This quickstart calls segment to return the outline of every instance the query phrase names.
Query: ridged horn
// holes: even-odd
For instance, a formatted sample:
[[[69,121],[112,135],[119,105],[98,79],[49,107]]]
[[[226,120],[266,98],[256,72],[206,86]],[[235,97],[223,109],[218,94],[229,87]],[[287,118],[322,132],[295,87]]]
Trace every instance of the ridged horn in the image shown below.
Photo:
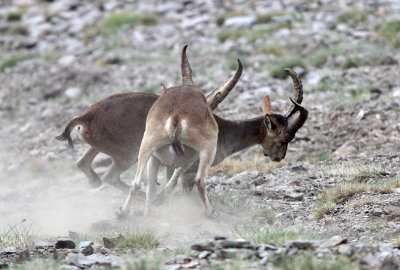
[[[243,66],[239,58],[238,60],[237,58],[238,64],[237,68],[233,76],[226,82],[221,86],[212,91],[211,93],[206,96],[206,98],[212,110],[216,109],[218,106],[225,98],[234,87],[237,83],[241,76],[243,70]]]
[[[185,85],[189,85],[194,86],[194,84],[192,78],[192,71],[188,60],[186,54],[186,50],[188,46],[189,45],[185,45],[182,50],[181,59],[181,64],[182,80],[182,84]]]

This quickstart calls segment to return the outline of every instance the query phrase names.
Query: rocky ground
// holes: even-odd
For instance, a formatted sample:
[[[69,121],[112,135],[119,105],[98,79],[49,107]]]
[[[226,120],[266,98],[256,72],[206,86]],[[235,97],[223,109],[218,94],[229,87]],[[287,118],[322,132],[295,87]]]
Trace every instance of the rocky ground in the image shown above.
[[[0,201],[0,268],[49,269],[106,268],[112,266],[129,269],[169,268],[258,268],[269,267],[281,269],[399,269],[400,182],[398,174],[400,157],[400,81],[399,77],[400,45],[400,4],[397,0],[353,1],[306,1],[292,0],[270,1],[145,1],[7,0],[0,3]],[[75,149],[54,139],[72,117],[83,113],[88,106],[109,94],[127,91],[163,92],[160,83],[170,86],[180,83],[180,52],[184,44],[189,44],[188,55],[193,71],[195,85],[206,93],[218,86],[233,74],[238,56],[244,64],[243,74],[236,87],[215,112],[229,119],[247,119],[261,114],[261,98],[267,94],[271,97],[273,109],[282,113],[288,110],[292,84],[283,71],[285,67],[294,68],[301,76],[304,87],[304,104],[309,110],[309,119],[290,144],[285,160],[277,164],[263,157],[259,146],[235,154],[212,171],[207,180],[211,202],[221,214],[213,219],[205,219],[195,193],[185,198],[179,190],[163,205],[156,207],[154,215],[143,217],[143,200],[136,201],[135,210],[127,220],[115,220],[115,211],[127,195],[107,185],[95,190],[90,188],[85,177],[73,164],[88,147],[76,133],[72,133]],[[97,158],[97,171],[104,173],[107,156]],[[57,246],[57,241],[66,238],[73,241],[75,246]],[[122,176],[123,181],[130,182],[134,173],[133,168]]]

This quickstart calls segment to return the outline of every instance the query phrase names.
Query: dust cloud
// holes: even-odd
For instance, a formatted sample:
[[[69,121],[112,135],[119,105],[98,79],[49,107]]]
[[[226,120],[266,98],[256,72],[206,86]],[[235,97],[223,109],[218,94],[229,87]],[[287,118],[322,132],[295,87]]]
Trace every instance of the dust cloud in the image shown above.
[[[32,231],[40,237],[61,236],[67,236],[69,231],[86,233],[92,230],[93,224],[106,222],[115,226],[125,225],[153,231],[159,236],[163,244],[170,247],[183,246],[189,242],[219,235],[226,235],[235,224],[242,222],[242,218],[222,213],[216,218],[210,219],[204,215],[202,206],[195,188],[190,196],[184,196],[179,188],[169,196],[163,205],[153,207],[151,216],[143,216],[144,201],[141,197],[132,204],[130,216],[122,221],[116,219],[115,212],[126,198],[127,194],[109,185],[96,189],[91,188],[84,174],[77,168],[71,160],[65,161],[47,161],[43,158],[35,158],[16,171],[9,172],[1,171],[0,180],[0,232],[23,220],[32,225]]]

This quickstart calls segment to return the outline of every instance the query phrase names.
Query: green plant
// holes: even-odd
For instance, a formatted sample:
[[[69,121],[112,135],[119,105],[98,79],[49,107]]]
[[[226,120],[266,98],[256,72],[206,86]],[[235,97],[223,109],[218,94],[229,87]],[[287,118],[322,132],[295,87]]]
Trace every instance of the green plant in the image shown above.
[[[322,256],[324,257],[314,255],[312,252],[305,252],[307,253],[295,256],[289,256],[281,254],[273,261],[273,265],[279,269],[286,270],[345,270],[360,269],[357,263],[352,261],[347,257],[342,256],[334,258],[329,256]]]
[[[100,25],[100,29],[102,33],[106,35],[110,35],[114,34],[119,31],[120,28],[125,25],[152,25],[157,24],[157,20],[155,16],[149,14],[145,15],[138,14],[126,11],[117,12],[113,13],[103,20]]]
[[[155,93],[160,86],[155,84],[150,84],[152,85],[147,86],[142,89],[141,88],[141,92],[154,93]]]
[[[52,259],[41,259],[37,258],[32,260],[25,261],[20,265],[17,266],[13,269],[20,270],[56,270],[60,269],[60,265],[59,261]]]
[[[256,244],[269,243],[274,244],[279,246],[284,244],[287,241],[300,239],[304,240],[308,239],[309,240],[317,239],[320,238],[311,233],[305,232],[301,230],[288,230],[281,227],[269,226],[264,227],[255,225],[240,225],[242,226],[237,226],[232,230],[231,234],[233,238],[237,238],[249,240],[251,242]]]
[[[120,233],[122,235],[122,239],[117,243],[117,247],[122,248],[139,248],[148,249],[158,247],[160,243],[158,238],[155,234],[154,232],[149,231],[145,230],[145,231],[135,229],[128,227],[123,229]]]
[[[34,239],[35,236],[32,230],[32,226],[29,224],[27,224],[25,220],[22,221],[13,225],[9,225],[7,229],[6,227],[1,234],[0,232],[0,248],[4,248],[12,246],[17,247],[26,247],[30,245]]]
[[[360,66],[360,63],[355,60],[354,58],[348,57],[347,59],[346,57],[344,64],[343,62],[342,67],[343,69],[347,69],[354,68]]]
[[[6,17],[6,21],[10,22],[11,21],[19,21],[21,19],[23,12],[20,10],[14,10],[7,13]]]
[[[311,164],[314,164],[323,161],[331,159],[332,157],[330,153],[326,151],[322,151],[324,152],[321,152],[311,155],[306,158],[306,161]]]
[[[285,50],[282,46],[272,45],[266,45],[262,47],[261,47],[258,49],[257,49],[256,53],[259,54],[271,55],[282,56],[285,54]]]
[[[400,47],[400,20],[391,20],[387,22],[378,30],[378,36],[379,36],[386,39],[395,47]]]
[[[290,75],[285,71],[284,70],[285,68],[289,68],[300,67],[305,69],[307,67],[306,66],[302,59],[296,58],[292,59],[285,60],[276,64],[271,70],[270,72],[272,77],[280,79],[285,79]]]
[[[15,66],[20,62],[25,60],[28,58],[18,55],[13,55],[15,56],[11,56],[3,60],[0,66],[0,70],[2,73],[5,69],[14,67]]]

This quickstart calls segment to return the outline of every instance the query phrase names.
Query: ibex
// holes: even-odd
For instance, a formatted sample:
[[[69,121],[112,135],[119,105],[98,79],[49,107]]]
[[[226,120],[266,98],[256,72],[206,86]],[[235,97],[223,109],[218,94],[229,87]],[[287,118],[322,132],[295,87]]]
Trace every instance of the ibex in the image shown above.
[[[288,112],[284,115],[273,113],[269,96],[264,97],[262,103],[263,115],[249,120],[235,121],[226,120],[214,114],[212,114],[218,126],[218,136],[216,153],[212,165],[218,164],[228,156],[234,153],[255,145],[262,145],[265,156],[269,156],[273,161],[281,161],[286,155],[288,143],[294,139],[296,133],[304,124],[308,117],[308,111],[300,105],[303,98],[303,92],[301,80],[293,70],[285,69],[291,76],[294,86],[294,100],[290,98],[292,104]],[[180,116],[176,122],[172,116],[159,108],[155,111],[163,116],[164,124],[158,122],[159,126],[153,127],[154,123],[150,124],[155,130],[164,137],[161,148],[154,142],[156,146],[149,146],[154,139],[146,140],[143,162],[149,159],[148,170],[148,183],[146,199],[145,213],[149,212],[151,202],[154,191],[158,168],[161,160],[169,165],[182,166],[171,175],[172,170],[169,170],[168,182],[161,194],[174,188],[180,175],[185,190],[190,192],[195,182],[206,213],[209,214],[213,211],[207,199],[202,181],[202,176],[209,166],[205,164],[211,155],[203,154],[203,161],[197,162],[189,168],[187,166],[195,156],[196,149],[189,139],[196,141],[203,139],[204,134],[210,136],[209,141],[204,143],[204,148],[208,150],[213,144],[215,128],[211,123],[200,125],[204,130],[194,129],[203,136],[187,137],[185,142],[188,147],[182,148],[177,136],[183,130],[191,129],[186,122],[180,121]],[[125,215],[129,210],[129,206],[138,189],[143,172],[138,172],[132,185],[131,191],[128,198],[120,209],[119,215]],[[182,152],[187,153],[190,158],[181,158]],[[168,144],[172,145],[174,152],[169,151]],[[157,120],[155,112],[151,117]],[[189,87],[193,87],[191,80]],[[165,127],[163,131],[157,129]]]
[[[176,168],[164,189],[168,191],[172,189],[179,177],[199,158],[196,176],[194,180],[206,214],[210,215],[213,211],[206,194],[205,179],[207,173],[213,162],[217,148],[218,132],[218,127],[210,107],[203,93],[193,83],[190,73],[189,63],[182,70],[185,74],[181,85],[168,88],[156,101],[150,109],[147,118],[145,131],[139,152],[137,171],[127,199],[120,209],[119,215],[126,215],[134,198],[139,192],[146,165],[148,169],[148,185],[146,195],[145,215],[149,212],[152,196],[155,190],[155,182],[160,164]]]
[[[91,185],[97,187],[101,185],[102,181],[107,182],[123,190],[129,190],[129,186],[120,180],[120,175],[134,164],[137,160],[140,144],[142,140],[145,129],[146,119],[150,108],[159,96],[154,94],[146,93],[118,93],[105,98],[96,103],[88,108],[86,112],[80,116],[74,117],[67,125],[63,133],[55,138],[59,140],[67,140],[70,146],[73,146],[72,140],[70,134],[73,128],[77,127],[83,138],[90,146],[76,163],[77,165],[89,179]],[[207,97],[210,107],[214,110],[218,105],[228,94],[236,84],[240,77],[242,72],[242,64],[238,59],[238,67],[235,73],[227,82],[210,93]],[[94,159],[100,151],[112,157],[112,165],[102,178],[93,170],[91,165]],[[188,80],[192,80],[192,72],[186,56],[186,51],[187,45],[182,50],[181,62],[182,74],[182,83],[186,85]]]

